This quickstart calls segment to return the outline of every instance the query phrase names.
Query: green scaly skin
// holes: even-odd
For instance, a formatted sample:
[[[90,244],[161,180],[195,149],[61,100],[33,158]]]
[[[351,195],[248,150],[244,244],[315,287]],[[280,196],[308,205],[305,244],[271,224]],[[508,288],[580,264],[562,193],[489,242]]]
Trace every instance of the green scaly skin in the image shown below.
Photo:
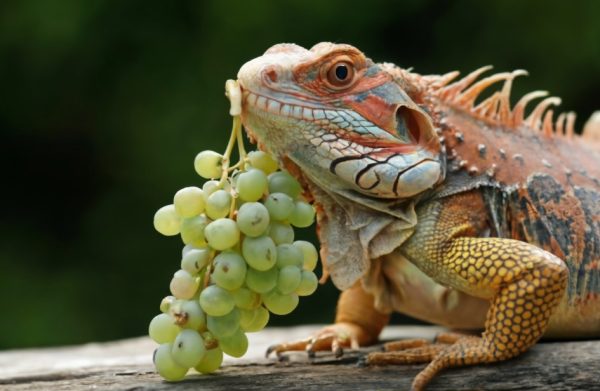
[[[277,45],[239,69],[238,80],[242,89],[242,121],[251,138],[263,149],[275,155],[302,181],[317,207],[322,260],[335,285],[342,290],[335,324],[308,340],[274,346],[273,351],[332,349],[340,354],[342,347],[374,343],[393,310],[455,329],[485,329],[479,336],[450,336],[444,345],[400,344],[411,349],[371,354],[367,360],[372,364],[429,362],[428,366],[414,379],[413,390],[423,389],[436,373],[447,367],[494,362],[511,358],[529,349],[543,334],[573,337],[600,335],[600,146],[591,140],[598,136],[598,125],[590,126],[583,136],[572,137],[574,116],[568,114],[553,121],[549,106],[560,102],[555,98],[544,99],[525,119],[524,110],[528,101],[542,93],[528,94],[512,108],[509,101],[512,80],[525,72],[499,73],[476,82],[485,67],[451,84],[457,73],[425,77],[388,64],[376,64],[350,45],[321,43],[309,50],[290,44]],[[502,89],[477,105],[473,103],[482,91],[498,80],[504,82]]]

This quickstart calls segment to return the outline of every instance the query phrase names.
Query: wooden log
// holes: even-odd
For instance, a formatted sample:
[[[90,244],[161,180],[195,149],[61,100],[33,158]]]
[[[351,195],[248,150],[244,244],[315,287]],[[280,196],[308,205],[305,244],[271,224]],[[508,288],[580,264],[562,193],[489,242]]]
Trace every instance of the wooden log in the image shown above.
[[[328,352],[319,353],[315,359],[309,360],[305,353],[299,352],[286,354],[283,361],[265,358],[264,353],[269,344],[305,337],[321,326],[307,326],[292,328],[273,328],[250,335],[250,350],[243,359],[227,359],[225,365],[218,373],[211,375],[190,374],[185,382],[166,383],[152,370],[151,355],[156,345],[146,337],[107,343],[98,343],[69,347],[19,350],[0,352],[0,390],[80,390],[93,388],[101,390],[252,390],[284,389],[289,390],[340,390],[349,389],[372,390],[406,390],[423,365],[376,367],[364,367],[357,364],[360,357],[381,347],[377,346],[354,352],[347,351],[343,357],[338,359]],[[542,342],[517,359],[492,365],[469,367],[445,371],[430,384],[429,390],[600,390],[600,341],[574,341],[570,342]],[[387,328],[381,339],[388,340],[411,338],[432,338],[441,328],[422,326],[394,326]]]

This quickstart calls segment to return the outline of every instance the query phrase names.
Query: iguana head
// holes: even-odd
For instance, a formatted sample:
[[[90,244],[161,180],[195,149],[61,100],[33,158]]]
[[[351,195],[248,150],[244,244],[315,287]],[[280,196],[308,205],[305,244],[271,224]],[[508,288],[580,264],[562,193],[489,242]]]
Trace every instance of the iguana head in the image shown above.
[[[430,188],[442,179],[443,169],[440,159],[440,145],[428,114],[419,107],[381,65],[375,64],[356,48],[341,44],[321,43],[308,50],[293,44],[278,44],[267,50],[265,54],[244,64],[237,75],[243,92],[242,120],[246,129],[262,148],[281,158],[288,158],[300,167],[303,173],[318,182],[373,197],[387,199],[402,199],[411,197]]]

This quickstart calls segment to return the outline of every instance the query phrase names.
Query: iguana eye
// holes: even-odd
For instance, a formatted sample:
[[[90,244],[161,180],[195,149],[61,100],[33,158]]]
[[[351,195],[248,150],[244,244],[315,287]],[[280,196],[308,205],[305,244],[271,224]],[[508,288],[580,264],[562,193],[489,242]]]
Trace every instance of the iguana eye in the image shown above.
[[[327,78],[329,83],[334,87],[345,87],[353,82],[355,73],[354,68],[349,62],[345,61],[341,61],[333,64],[329,69],[327,73]]]

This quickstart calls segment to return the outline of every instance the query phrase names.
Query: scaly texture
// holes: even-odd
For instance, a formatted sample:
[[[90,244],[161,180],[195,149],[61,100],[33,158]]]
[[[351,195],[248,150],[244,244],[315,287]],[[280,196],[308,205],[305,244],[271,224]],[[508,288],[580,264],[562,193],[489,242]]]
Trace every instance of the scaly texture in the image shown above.
[[[534,344],[542,335],[554,310],[558,305],[565,292],[568,272],[565,264],[555,256],[527,243],[510,239],[464,237],[464,232],[472,229],[473,225],[468,215],[457,210],[456,206],[431,203],[421,212],[424,216],[415,233],[404,247],[404,252],[425,271],[436,276],[440,282],[457,287],[469,293],[492,300],[485,324],[485,331],[481,337],[463,337],[434,356],[428,367],[415,379],[414,387],[420,389],[441,369],[453,366],[495,362],[516,356]],[[369,358],[370,363],[379,365],[382,356],[375,355]],[[406,359],[401,355],[397,355],[398,362],[403,363]],[[395,362],[387,358],[383,358],[385,363]]]
[[[251,138],[262,148],[274,153],[301,182],[317,207],[321,252],[325,270],[343,293],[338,307],[337,324],[306,340],[273,348],[278,352],[299,349],[316,350],[348,346],[376,338],[387,313],[396,310],[424,320],[456,328],[486,330],[479,336],[468,336],[428,345],[418,342],[396,345],[397,350],[370,355],[368,361],[373,364],[431,362],[412,384],[418,391],[442,368],[504,360],[524,352],[543,335],[574,337],[600,335],[600,149],[597,119],[588,121],[583,136],[575,135],[573,112],[555,116],[551,107],[561,103],[543,91],[532,91],[510,106],[513,80],[527,72],[520,70],[481,76],[492,67],[483,67],[457,80],[458,72],[425,76],[388,64],[374,63],[353,46],[321,43],[308,50],[292,44],[275,45],[262,56],[246,63],[237,75],[243,91],[242,120]],[[481,99],[482,93],[501,81],[502,86]],[[531,101],[544,98],[530,110]],[[348,306],[350,296],[361,298]]]

